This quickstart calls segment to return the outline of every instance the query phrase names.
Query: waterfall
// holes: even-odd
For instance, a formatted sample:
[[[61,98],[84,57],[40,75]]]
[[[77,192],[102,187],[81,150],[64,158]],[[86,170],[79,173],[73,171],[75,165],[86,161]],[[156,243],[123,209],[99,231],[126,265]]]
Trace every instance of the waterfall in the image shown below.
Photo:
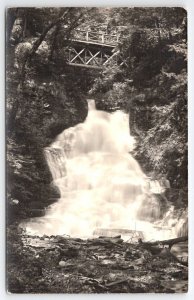
[[[141,169],[138,163],[130,153],[133,149],[135,144],[134,138],[130,135],[128,114],[118,111],[111,113],[96,110],[94,100],[88,101],[88,115],[84,123],[79,124],[63,131],[50,146],[45,149],[45,154],[53,179],[54,183],[59,189],[62,197],[48,208],[44,217],[36,218],[26,224],[26,229],[28,233],[42,235],[44,234],[49,235],[65,234],[76,237],[87,237],[92,236],[93,232],[98,228],[139,230],[142,231],[147,239],[169,238],[173,234],[171,228],[163,229],[159,228],[158,223],[161,216],[160,204],[158,200],[151,191],[155,186],[160,194],[160,187],[158,183],[150,184],[146,176]]]

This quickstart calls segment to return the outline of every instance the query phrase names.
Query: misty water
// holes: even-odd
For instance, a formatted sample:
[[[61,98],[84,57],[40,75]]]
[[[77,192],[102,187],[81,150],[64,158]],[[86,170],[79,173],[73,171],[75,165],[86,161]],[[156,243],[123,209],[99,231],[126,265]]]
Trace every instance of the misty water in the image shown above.
[[[143,172],[140,166],[130,153],[133,149],[135,144],[135,140],[130,134],[128,114],[121,111],[110,113],[96,110],[94,100],[88,102],[89,111],[85,122],[65,130],[61,133],[49,147],[45,148],[45,154],[53,179],[54,184],[59,188],[61,197],[58,201],[47,208],[45,216],[33,219],[26,223],[24,227],[29,234],[38,235],[67,235],[84,238],[91,237],[97,229],[125,229],[137,231],[142,231],[146,240],[176,237],[175,224],[178,222],[172,218],[173,206],[167,205],[167,209],[161,209],[161,202],[155,194],[163,194],[164,188],[156,181],[150,181]]]

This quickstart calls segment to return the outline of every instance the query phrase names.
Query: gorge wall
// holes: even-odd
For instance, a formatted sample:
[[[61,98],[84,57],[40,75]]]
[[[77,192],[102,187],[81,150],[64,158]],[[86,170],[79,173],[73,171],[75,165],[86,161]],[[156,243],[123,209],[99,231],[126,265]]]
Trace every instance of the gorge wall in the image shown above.
[[[15,117],[14,124],[10,118],[11,109],[7,109],[8,118],[7,131],[7,160],[8,202],[7,206],[8,218],[10,222],[23,218],[43,215],[46,207],[60,197],[60,194],[56,187],[51,185],[52,178],[47,164],[45,160],[43,149],[51,143],[60,132],[67,128],[84,121],[87,115],[87,103],[83,95],[77,91],[77,89],[72,78],[66,78],[55,70],[49,72],[47,67],[41,65],[41,76],[39,69],[38,76],[30,74],[25,84],[25,90],[22,95],[18,93],[17,88],[12,85],[8,85],[7,92],[8,104],[18,96],[20,106]],[[9,71],[14,73],[14,70]]]

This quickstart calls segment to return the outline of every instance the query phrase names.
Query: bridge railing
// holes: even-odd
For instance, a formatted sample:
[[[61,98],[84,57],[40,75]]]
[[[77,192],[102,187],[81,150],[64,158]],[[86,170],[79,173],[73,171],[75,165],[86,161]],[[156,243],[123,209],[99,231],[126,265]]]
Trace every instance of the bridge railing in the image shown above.
[[[101,44],[115,45],[118,43],[119,39],[119,35],[115,35],[103,33],[96,32],[92,31],[76,30],[75,29],[73,36],[74,39],[77,40],[88,42],[103,43]]]

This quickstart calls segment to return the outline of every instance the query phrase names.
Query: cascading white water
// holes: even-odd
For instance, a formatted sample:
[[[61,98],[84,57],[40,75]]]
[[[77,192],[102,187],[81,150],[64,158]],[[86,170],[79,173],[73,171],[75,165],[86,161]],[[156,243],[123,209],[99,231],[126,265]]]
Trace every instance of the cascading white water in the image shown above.
[[[88,116],[84,123],[75,126],[63,131],[50,146],[45,149],[46,158],[52,174],[55,185],[59,188],[61,194],[61,198],[47,209],[45,217],[35,218],[26,224],[26,229],[28,233],[41,235],[45,234],[48,235],[65,234],[82,238],[91,236],[96,228],[117,228],[143,231],[146,238],[149,239],[169,238],[173,235],[172,231],[157,229],[154,222],[160,215],[160,205],[150,190],[147,178],[136,161],[129,152],[134,148],[134,139],[130,136],[128,115],[120,111],[109,113],[96,110],[94,101],[90,100],[88,105],[89,109]]]

